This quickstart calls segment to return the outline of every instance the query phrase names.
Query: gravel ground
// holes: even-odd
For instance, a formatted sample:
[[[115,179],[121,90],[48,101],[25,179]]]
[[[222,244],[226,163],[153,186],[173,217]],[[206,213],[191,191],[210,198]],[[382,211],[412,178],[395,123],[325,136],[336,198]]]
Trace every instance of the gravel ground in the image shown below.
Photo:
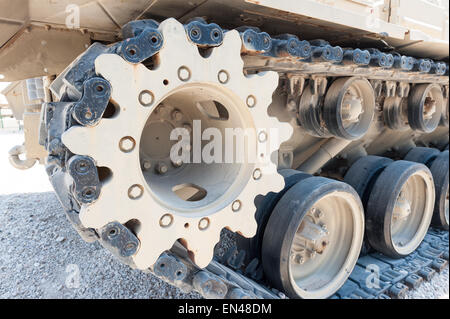
[[[0,298],[201,298],[197,293],[184,293],[152,275],[137,270],[133,270],[117,261],[111,254],[97,243],[89,244],[82,240],[68,222],[56,197],[52,191],[43,167],[38,166],[26,171],[19,171],[10,166],[7,159],[7,151],[11,147],[22,142],[21,134],[6,134],[0,132]],[[448,298],[449,290],[449,274],[448,267],[439,275],[435,276],[431,282],[422,284],[418,290],[409,293],[407,298]],[[224,231],[223,236],[229,244],[233,236]],[[219,247],[218,254],[223,253],[223,247]]]
[[[132,269],[120,263],[106,250],[97,243],[91,244],[85,243],[72,228],[66,218],[54,193],[45,192],[43,193],[13,194],[0,196],[0,262],[0,298],[199,298],[199,294],[193,293],[186,294],[150,274]]]

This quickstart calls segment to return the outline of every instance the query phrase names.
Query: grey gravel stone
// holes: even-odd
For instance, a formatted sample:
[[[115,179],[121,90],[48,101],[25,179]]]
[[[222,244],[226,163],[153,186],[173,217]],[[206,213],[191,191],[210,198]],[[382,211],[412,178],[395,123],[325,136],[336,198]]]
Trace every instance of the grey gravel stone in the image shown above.
[[[106,250],[97,243],[91,244],[85,243],[67,221],[63,211],[54,193],[50,192],[38,193],[0,195],[0,239],[0,280],[0,298],[201,298],[197,293],[184,293],[154,276],[138,270],[134,270],[118,261]],[[40,217],[29,220],[30,213]],[[45,227],[39,226],[45,223]]]

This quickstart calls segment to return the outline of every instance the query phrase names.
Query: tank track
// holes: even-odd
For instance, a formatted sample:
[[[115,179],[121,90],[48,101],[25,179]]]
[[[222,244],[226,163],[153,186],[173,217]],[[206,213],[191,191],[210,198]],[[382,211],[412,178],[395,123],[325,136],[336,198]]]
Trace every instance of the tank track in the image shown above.
[[[353,271],[343,286],[330,298],[335,299],[397,299],[404,298],[407,292],[417,289],[424,282],[430,281],[435,275],[440,273],[448,266],[449,258],[449,232],[435,228],[430,228],[423,242],[414,253],[404,258],[394,259],[377,252],[366,252],[361,254]],[[234,245],[224,256],[221,261],[230,268],[251,277],[264,287],[268,287],[258,259],[256,258],[245,264],[245,250],[239,251]],[[285,298],[284,294],[277,293],[277,298]]]
[[[62,143],[61,134],[74,125],[95,125],[107,113],[110,90],[108,82],[96,75],[94,69],[94,59],[104,53],[114,53],[131,63],[153,64],[151,57],[156,55],[165,41],[158,30],[158,22],[151,20],[132,21],[122,29],[123,41],[107,46],[95,43],[59,76],[52,86],[52,91],[59,101],[46,103],[43,108],[40,132],[40,142],[49,152],[47,172],[69,220],[86,241],[98,241],[124,263],[134,266],[130,257],[137,249],[139,241],[129,226],[113,222],[100,229],[87,229],[82,226],[78,216],[81,205],[90,203],[99,197],[103,172],[97,169],[92,159],[72,154]],[[254,27],[243,27],[238,29],[242,42],[242,54],[247,74],[269,70],[279,72],[282,78],[294,79],[290,84],[290,93],[298,96],[302,93],[307,77],[317,83],[316,89],[323,90],[317,78],[328,76],[361,76],[379,84],[386,79],[390,80],[379,85],[379,89],[389,91],[390,83],[397,81],[407,81],[411,83],[439,83],[447,86],[446,94],[448,98],[448,81],[449,67],[447,63],[399,55],[394,52],[384,52],[374,49],[340,48],[321,40],[311,41],[300,40],[297,36],[286,34],[274,37]],[[245,252],[238,252],[235,246],[221,258],[215,258],[206,269],[200,269],[191,263],[183,247],[175,247],[170,251],[165,252],[149,270],[158,277],[186,291],[195,290],[206,298],[285,298],[284,294],[268,287],[257,259],[245,264]],[[448,265],[448,231],[430,229],[424,241],[414,254],[402,259],[393,260],[379,254],[370,254],[360,257],[357,266],[345,284],[332,298],[401,298],[407,290],[417,288],[422,281],[430,279]],[[203,51],[221,45],[225,31],[217,25],[197,18],[185,25],[186,36]],[[365,284],[369,274],[364,268],[371,264],[376,265],[380,271],[379,288],[368,289]],[[104,85],[105,90],[103,96],[97,97],[93,90],[98,83]],[[86,170],[82,175],[76,169],[81,161]],[[88,118],[81,116],[89,105],[92,111]],[[119,236],[109,237],[113,228]]]

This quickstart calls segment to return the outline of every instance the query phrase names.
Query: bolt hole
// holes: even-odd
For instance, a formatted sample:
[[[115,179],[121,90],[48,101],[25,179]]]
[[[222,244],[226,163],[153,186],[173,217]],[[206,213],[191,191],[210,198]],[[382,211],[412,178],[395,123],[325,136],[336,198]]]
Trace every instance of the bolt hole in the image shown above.
[[[166,87],[169,83],[169,82],[166,78],[164,81],[163,79],[163,83]]]
[[[140,92],[138,99],[141,105],[146,107],[152,105],[154,101],[155,98],[152,92],[148,90],[144,90]]]
[[[136,53],[137,52],[133,49],[131,49],[128,51],[131,56],[134,56]]]
[[[154,36],[151,38],[151,42],[153,43],[156,43],[158,40],[158,38]]]
[[[102,92],[104,90],[103,86],[99,85],[97,87],[96,85],[96,89],[98,92]]]
[[[163,264],[162,262],[160,265],[160,268],[164,268],[165,266],[164,262]]]
[[[185,228],[189,228],[189,223],[185,223],[184,226]]]
[[[136,237],[138,233],[141,228],[141,224],[139,220],[135,219],[132,219],[130,220],[123,225],[130,230]],[[133,244],[134,246],[134,243],[130,243]]]
[[[107,106],[103,114],[102,118],[112,118],[116,116],[119,112],[120,111],[120,107],[116,104],[114,102],[110,101]]]

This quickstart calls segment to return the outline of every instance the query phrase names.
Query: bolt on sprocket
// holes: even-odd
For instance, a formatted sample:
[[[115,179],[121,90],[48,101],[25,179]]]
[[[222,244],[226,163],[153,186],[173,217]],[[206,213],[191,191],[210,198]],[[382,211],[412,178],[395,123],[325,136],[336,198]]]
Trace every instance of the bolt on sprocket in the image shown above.
[[[222,45],[211,49],[206,55],[201,55],[196,45],[188,40],[183,25],[173,19],[167,19],[158,26],[165,42],[158,55],[157,64],[152,70],[141,64],[132,64],[115,54],[102,54],[95,61],[95,71],[111,84],[111,101],[118,106],[115,116],[101,119],[96,126],[73,126],[62,135],[62,141],[72,153],[92,157],[98,167],[108,167],[113,175],[102,185],[100,197],[94,202],[82,205],[80,212],[80,219],[84,227],[99,229],[113,221],[124,224],[131,220],[137,220],[139,226],[134,230],[140,242],[140,247],[134,255],[133,260],[138,269],[150,268],[162,253],[171,248],[175,241],[180,240],[190,252],[190,257],[202,269],[212,260],[214,247],[219,240],[221,230],[225,227],[249,238],[256,233],[255,208],[254,200],[257,195],[280,191],[284,185],[283,178],[278,174],[276,165],[270,162],[263,167],[263,162],[235,164],[188,164],[162,170],[161,165],[154,169],[151,161],[142,158],[142,150],[148,139],[143,133],[146,127],[155,123],[149,120],[160,105],[177,103],[193,106],[183,111],[187,119],[193,120],[197,115],[206,120],[209,127],[216,125],[223,131],[228,127],[252,128],[257,131],[255,145],[270,143],[271,152],[277,151],[281,143],[289,138],[292,132],[291,126],[267,115],[267,109],[272,100],[272,95],[278,84],[278,75],[274,71],[247,76],[243,72],[243,62],[240,55],[242,43],[238,31],[230,31],[225,34]],[[172,193],[176,183],[191,186],[190,178],[194,180],[208,192],[205,197],[197,201],[182,200]],[[198,112],[198,104],[207,98],[219,102],[227,108],[228,120],[224,121]],[[172,122],[159,118],[158,122],[172,129],[183,117],[177,113]],[[278,129],[276,139],[269,136],[274,128]],[[249,148],[248,152],[257,152]]]

